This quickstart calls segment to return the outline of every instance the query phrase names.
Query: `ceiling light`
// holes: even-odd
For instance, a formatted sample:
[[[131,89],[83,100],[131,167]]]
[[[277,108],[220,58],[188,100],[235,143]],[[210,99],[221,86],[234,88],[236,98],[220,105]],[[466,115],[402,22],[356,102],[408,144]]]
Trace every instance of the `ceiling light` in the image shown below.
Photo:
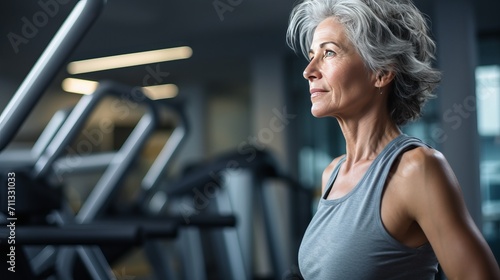
[[[184,59],[190,58],[192,55],[192,48],[186,46],[164,49],[133,53],[112,56],[76,61],[69,63],[66,70],[71,74],[78,74],[99,71],[134,66],[168,61]]]
[[[72,78],[67,78],[63,80],[62,85],[63,90],[67,92],[81,94],[92,94],[98,87],[99,83],[95,81],[87,80]],[[162,84],[159,85],[143,87],[144,94],[153,100],[163,99],[176,97],[178,93],[178,87],[174,84]]]
[[[89,94],[93,93],[96,89],[98,85],[98,82],[94,81],[80,79],[70,78],[65,78],[62,83],[62,87],[64,91],[73,93],[82,94]]]
[[[161,84],[163,85],[158,85],[145,87],[143,88],[145,93],[150,99],[154,100],[170,98],[177,96],[178,92],[178,87],[174,84]]]

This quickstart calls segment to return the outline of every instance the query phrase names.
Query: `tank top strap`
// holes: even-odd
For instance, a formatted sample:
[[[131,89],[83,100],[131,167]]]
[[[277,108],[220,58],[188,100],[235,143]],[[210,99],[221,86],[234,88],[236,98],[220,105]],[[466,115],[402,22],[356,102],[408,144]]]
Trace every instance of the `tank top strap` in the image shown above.
[[[396,159],[403,153],[413,148],[418,147],[426,147],[433,148],[420,140],[420,139],[406,135],[407,134],[402,134],[396,139],[378,156],[377,162],[374,162],[375,166],[372,170],[367,183],[370,185],[375,186],[374,191],[376,201],[377,209],[380,209],[380,205],[383,191],[390,171]]]
[[[373,175],[377,174],[377,178],[378,182],[385,183],[385,180],[393,164],[395,159],[400,156],[404,152],[416,147],[422,146],[431,147],[419,139],[405,134],[402,134],[396,138],[388,144],[388,145],[378,156],[374,163],[375,165],[373,169]]]
[[[339,161],[336,165],[328,181],[325,186],[325,190],[323,194],[322,195],[323,199],[326,199],[326,197],[333,185],[333,183],[337,176],[339,172],[340,168],[342,164],[345,160],[345,154]]]

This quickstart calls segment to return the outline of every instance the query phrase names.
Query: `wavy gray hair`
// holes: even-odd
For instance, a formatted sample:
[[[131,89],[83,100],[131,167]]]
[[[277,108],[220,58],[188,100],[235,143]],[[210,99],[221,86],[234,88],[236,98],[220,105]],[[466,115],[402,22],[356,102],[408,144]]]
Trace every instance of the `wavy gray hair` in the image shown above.
[[[325,19],[332,17],[338,20],[345,28],[348,39],[352,42],[368,68],[372,71],[377,72],[393,71],[395,75],[392,94],[389,98],[388,105],[391,117],[397,125],[403,125],[420,117],[425,102],[433,96],[433,91],[440,81],[441,75],[439,71],[433,68],[432,63],[434,58],[435,44],[429,35],[428,26],[423,15],[410,0],[304,0],[295,7],[291,14],[287,34],[288,45],[295,51],[301,50],[307,59],[315,28]]]

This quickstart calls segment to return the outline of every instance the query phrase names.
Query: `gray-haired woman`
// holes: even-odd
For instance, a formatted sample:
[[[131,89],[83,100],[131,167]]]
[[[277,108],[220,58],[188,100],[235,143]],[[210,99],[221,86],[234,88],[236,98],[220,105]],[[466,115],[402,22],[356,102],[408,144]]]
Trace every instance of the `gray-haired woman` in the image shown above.
[[[423,106],[440,80],[440,73],[432,67],[435,45],[428,33],[428,28],[424,17],[411,1],[383,0],[305,0],[297,5],[292,12],[288,29],[288,41],[292,48],[302,51],[310,59],[303,76],[309,81],[312,106],[311,111],[315,117],[333,117],[337,119],[346,141],[346,154],[334,159],[324,172],[322,196],[317,211],[304,235],[299,252],[299,267],[304,279],[435,279],[438,261],[449,279],[500,279],[499,269],[490,249],[472,220],[465,206],[458,182],[443,155],[415,138],[402,134],[400,126],[419,117]]]

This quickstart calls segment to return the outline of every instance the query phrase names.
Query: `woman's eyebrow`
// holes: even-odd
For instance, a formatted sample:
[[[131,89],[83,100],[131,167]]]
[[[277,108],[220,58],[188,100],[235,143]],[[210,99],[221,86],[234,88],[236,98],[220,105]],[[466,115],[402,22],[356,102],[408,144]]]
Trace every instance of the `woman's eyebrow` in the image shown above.
[[[327,42],[323,42],[319,44],[319,48],[321,49],[322,48],[326,45],[329,44],[333,44],[340,48],[341,48],[340,45],[332,41],[325,41]],[[312,48],[309,50],[309,54],[315,53],[314,52]]]

